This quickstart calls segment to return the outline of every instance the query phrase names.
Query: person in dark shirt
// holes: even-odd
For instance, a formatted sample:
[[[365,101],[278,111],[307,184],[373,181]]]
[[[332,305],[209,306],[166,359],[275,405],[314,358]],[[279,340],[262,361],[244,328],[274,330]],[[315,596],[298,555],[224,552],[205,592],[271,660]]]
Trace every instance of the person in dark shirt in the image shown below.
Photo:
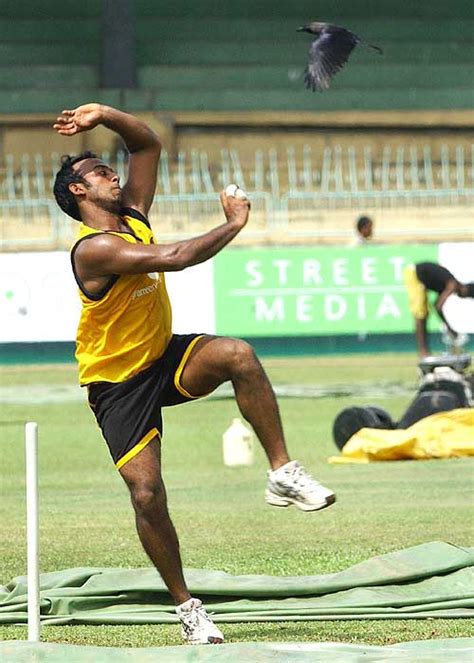
[[[434,305],[436,311],[452,337],[456,339],[457,333],[450,325],[446,319],[443,310],[444,304],[450,295],[455,294],[461,298],[474,297],[474,283],[460,283],[448,269],[436,263],[430,262],[423,262],[415,265],[409,265],[405,270],[405,282],[407,287],[409,302],[409,308],[415,319],[416,327],[416,337],[420,356],[429,356],[429,350],[427,330],[427,321],[429,314],[427,291],[433,291],[439,294]]]

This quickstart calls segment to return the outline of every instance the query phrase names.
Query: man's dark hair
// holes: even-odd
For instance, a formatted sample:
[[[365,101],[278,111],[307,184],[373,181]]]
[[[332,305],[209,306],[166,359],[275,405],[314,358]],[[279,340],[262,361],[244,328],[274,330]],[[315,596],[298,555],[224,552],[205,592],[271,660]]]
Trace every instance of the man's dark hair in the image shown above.
[[[53,190],[56,201],[61,209],[68,215],[76,220],[81,221],[80,211],[75,197],[68,188],[71,183],[85,183],[84,178],[77,174],[73,169],[73,165],[87,158],[97,158],[96,154],[90,151],[85,151],[80,154],[75,156],[68,155],[64,155],[61,160],[62,164],[60,169],[56,175]]]
[[[357,221],[357,229],[359,232],[365,227],[368,225],[373,223],[371,218],[367,216],[361,216]]]

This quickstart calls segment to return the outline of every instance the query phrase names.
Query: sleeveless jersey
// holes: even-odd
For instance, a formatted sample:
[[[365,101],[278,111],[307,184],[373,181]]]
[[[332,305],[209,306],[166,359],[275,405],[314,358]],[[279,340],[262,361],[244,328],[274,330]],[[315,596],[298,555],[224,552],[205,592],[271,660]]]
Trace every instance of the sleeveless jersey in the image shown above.
[[[81,223],[78,240],[73,247],[71,253],[72,266],[79,289],[82,308],[76,339],[76,355],[79,365],[79,376],[81,387],[94,382],[123,382],[147,368],[163,354],[171,338],[171,309],[163,273],[114,275],[99,294],[88,293],[77,275],[74,263],[75,250],[80,243],[98,234],[113,234],[128,242],[150,244],[154,243],[153,233],[147,220],[139,212],[127,208],[122,215],[132,232],[106,231],[98,230]]]

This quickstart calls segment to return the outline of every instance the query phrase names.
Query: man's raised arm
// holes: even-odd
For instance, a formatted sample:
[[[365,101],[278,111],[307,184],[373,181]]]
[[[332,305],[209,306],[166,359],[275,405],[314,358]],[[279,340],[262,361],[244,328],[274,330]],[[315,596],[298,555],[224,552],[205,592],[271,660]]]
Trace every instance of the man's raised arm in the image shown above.
[[[129,153],[128,179],[123,188],[123,207],[132,207],[146,216],[152,204],[156,186],[157,170],[161,149],[161,142],[155,132],[145,123],[135,116],[105,105],[94,103],[89,103],[72,110],[64,110],[53,126],[62,135],[71,136],[84,131],[88,131],[99,125],[103,125],[120,136],[123,140]]]

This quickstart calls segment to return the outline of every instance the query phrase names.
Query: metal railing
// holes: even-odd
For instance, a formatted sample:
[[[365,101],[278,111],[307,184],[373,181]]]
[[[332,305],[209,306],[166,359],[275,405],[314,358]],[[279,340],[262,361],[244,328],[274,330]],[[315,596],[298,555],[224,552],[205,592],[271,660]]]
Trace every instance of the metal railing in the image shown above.
[[[284,152],[273,149],[255,151],[251,158],[243,159],[237,150],[225,149],[212,156],[201,150],[179,153],[173,159],[164,151],[160,161],[156,196],[150,219],[167,238],[190,236],[222,221],[217,192],[233,180],[252,195],[252,226],[246,236],[258,238],[282,232],[318,236],[346,236],[350,231],[319,227],[314,221],[316,213],[342,211],[353,213],[410,208],[461,208],[467,210],[474,207],[474,145],[463,144],[454,146],[442,145],[436,149],[430,146],[386,145],[377,150],[370,146],[336,146],[317,151],[309,144],[298,150],[291,147]],[[77,226],[57,208],[52,195],[54,176],[60,165],[59,154],[48,157],[26,154],[17,159],[8,154],[0,165],[0,246],[10,248],[32,245],[64,246],[74,238]],[[114,154],[104,153],[100,156],[115,168],[123,181],[127,171],[127,154],[120,151]],[[450,236],[469,233],[468,220],[445,229]],[[429,226],[413,229],[413,237],[430,231]],[[399,232],[395,226],[386,236]],[[443,228],[435,230],[443,235]]]
[[[68,236],[72,223],[64,216],[53,199],[33,198],[29,200],[0,200],[0,248],[18,249],[39,247],[44,248],[58,248],[64,245],[64,239]]]

